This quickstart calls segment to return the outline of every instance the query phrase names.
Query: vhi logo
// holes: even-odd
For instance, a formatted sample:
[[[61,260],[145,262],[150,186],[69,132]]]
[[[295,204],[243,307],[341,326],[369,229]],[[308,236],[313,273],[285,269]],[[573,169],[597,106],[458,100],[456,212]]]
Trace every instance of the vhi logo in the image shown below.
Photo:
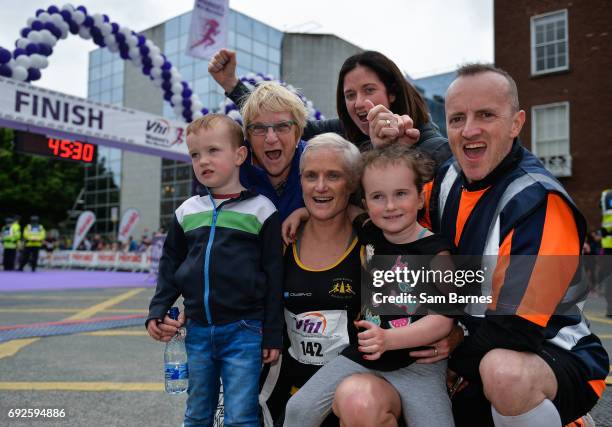
[[[295,318],[296,325],[296,329],[308,333],[323,333],[326,329],[327,324],[327,320],[323,314],[316,312],[312,312],[303,314],[300,318]]]
[[[151,132],[160,135],[167,135],[170,129],[170,125],[169,122],[163,119],[159,119],[157,120],[147,120],[147,126],[146,128],[147,132]]]

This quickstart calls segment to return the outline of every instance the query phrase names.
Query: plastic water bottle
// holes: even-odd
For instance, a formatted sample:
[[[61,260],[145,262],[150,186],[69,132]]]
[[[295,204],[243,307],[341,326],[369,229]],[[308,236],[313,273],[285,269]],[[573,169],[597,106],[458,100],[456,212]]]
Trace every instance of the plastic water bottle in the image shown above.
[[[187,357],[185,345],[185,332],[184,328],[180,328],[175,335],[166,345],[164,356],[165,378],[165,391],[169,394],[179,394],[187,391],[188,383],[188,372]],[[179,310],[177,307],[172,307],[169,311],[169,315],[173,320],[178,320]]]

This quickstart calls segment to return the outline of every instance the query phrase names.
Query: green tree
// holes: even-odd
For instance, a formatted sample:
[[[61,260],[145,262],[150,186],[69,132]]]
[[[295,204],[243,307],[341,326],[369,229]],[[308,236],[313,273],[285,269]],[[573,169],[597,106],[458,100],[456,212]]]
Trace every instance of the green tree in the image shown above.
[[[84,171],[81,164],[14,152],[13,147],[14,132],[10,129],[0,129],[0,217],[3,221],[6,216],[20,214],[22,226],[27,224],[31,215],[38,215],[42,224],[48,229],[58,227],[58,223],[67,218],[67,212],[72,206],[84,182]]]

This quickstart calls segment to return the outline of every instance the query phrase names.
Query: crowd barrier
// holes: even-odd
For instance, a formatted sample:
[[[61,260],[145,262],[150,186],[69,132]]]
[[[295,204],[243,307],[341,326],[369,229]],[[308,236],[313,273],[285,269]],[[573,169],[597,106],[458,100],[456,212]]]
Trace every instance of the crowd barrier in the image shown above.
[[[90,269],[116,270],[135,271],[156,272],[157,266],[150,251],[142,253],[128,252],[100,251],[72,251],[66,250],[54,251],[50,254],[42,249],[39,255],[39,265],[51,268],[67,268]]]

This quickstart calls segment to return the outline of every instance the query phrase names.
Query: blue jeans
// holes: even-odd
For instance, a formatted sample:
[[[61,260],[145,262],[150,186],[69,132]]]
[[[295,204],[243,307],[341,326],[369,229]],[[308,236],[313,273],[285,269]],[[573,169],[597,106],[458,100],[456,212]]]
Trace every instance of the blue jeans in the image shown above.
[[[225,427],[238,426],[248,426],[259,427],[259,407],[258,403],[259,379],[262,361],[261,357],[262,347],[262,322],[255,320],[244,320],[222,325],[204,326],[188,318],[187,323],[186,349],[188,360],[189,377],[188,396],[184,422],[184,427],[200,426],[212,427],[217,404],[221,377],[224,393],[224,423]]]

